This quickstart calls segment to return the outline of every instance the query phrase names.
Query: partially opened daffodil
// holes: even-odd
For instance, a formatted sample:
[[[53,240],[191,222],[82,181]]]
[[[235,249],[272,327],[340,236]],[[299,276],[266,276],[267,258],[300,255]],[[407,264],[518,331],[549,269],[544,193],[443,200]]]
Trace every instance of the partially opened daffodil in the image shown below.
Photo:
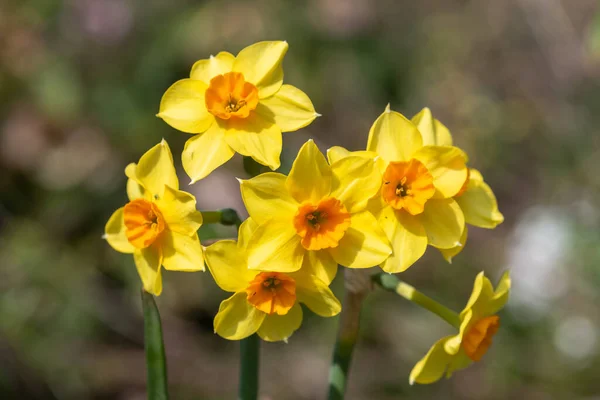
[[[292,272],[301,269],[309,269],[322,280],[328,283],[334,278],[338,264],[352,268],[364,268],[380,265],[391,253],[391,247],[384,233],[371,213],[366,210],[367,202],[379,189],[381,177],[372,159],[361,157],[348,157],[330,165],[311,139],[302,146],[288,176],[277,173],[266,173],[241,182],[242,197],[251,218],[259,225],[248,241],[248,268],[282,272]]]
[[[454,371],[465,368],[473,362],[478,361],[485,355],[492,343],[492,340],[500,325],[500,318],[496,315],[504,306],[508,300],[511,283],[508,271],[504,274],[495,290],[487,277],[482,272],[477,275],[471,296],[466,306],[460,314],[460,322],[459,333],[453,336],[444,337],[433,345],[425,357],[418,362],[411,372],[409,380],[411,384],[416,383],[426,384],[435,382],[443,376],[450,377]]]
[[[504,218],[499,210],[496,198],[490,187],[485,183],[482,175],[478,170],[471,168],[468,172],[468,177],[460,191],[453,197],[460,207],[464,215],[466,223],[477,227],[491,229],[503,222]],[[424,142],[444,146],[452,146],[452,137],[450,131],[439,121],[433,117],[429,108],[425,108],[411,119],[418,127]],[[468,231],[466,225],[459,245],[449,249],[439,249],[443,256],[449,262],[463,249],[467,239]]]
[[[187,133],[195,134],[186,144],[182,156],[182,162],[185,170],[193,182],[201,179],[226,162],[237,152],[245,156],[250,156],[259,163],[267,166],[274,170],[279,167],[282,147],[282,132],[295,131],[310,124],[318,115],[307,95],[296,87],[283,84],[282,61],[288,49],[287,41],[271,41],[256,43],[242,50],[235,56],[227,52],[221,52],[215,56],[196,62],[192,68],[189,79],[183,79],[173,84],[162,97],[158,116],[174,128]]]
[[[337,146],[328,151],[329,162],[335,162],[349,156],[360,156],[366,158],[377,158],[377,164],[382,172],[379,193],[369,204],[369,208],[377,218],[393,247],[393,255],[380,265],[383,270],[390,273],[401,272],[407,269],[423,255],[428,244],[443,249],[455,247],[459,242],[465,226],[464,216],[457,202],[452,199],[460,190],[467,178],[466,155],[462,150],[449,145],[437,146],[433,140],[425,140],[415,125],[398,112],[390,111],[389,104],[385,111],[375,122],[371,128],[366,151],[350,152]]]
[[[196,209],[196,201],[193,195],[179,190],[179,185],[168,144],[164,140],[143,155],[137,164],[133,163],[126,166],[125,173],[128,177],[127,192],[130,202],[113,213],[106,225],[104,238],[118,252],[133,254],[135,264],[146,291],[155,295],[160,295],[162,288],[161,265],[169,270],[180,271],[204,271],[204,265],[202,249],[196,232],[202,224],[202,215]]]
[[[206,249],[206,259],[210,272],[221,289],[235,294],[222,302],[214,321],[215,332],[226,339],[239,340],[256,333],[265,341],[286,341],[300,327],[303,317],[301,302],[317,314],[324,317],[334,316],[340,312],[341,305],[326,283],[314,276],[307,270],[286,273],[255,270],[248,269],[246,244],[247,238],[257,227],[252,220],[247,220],[240,229],[239,242],[224,240],[214,243]]]

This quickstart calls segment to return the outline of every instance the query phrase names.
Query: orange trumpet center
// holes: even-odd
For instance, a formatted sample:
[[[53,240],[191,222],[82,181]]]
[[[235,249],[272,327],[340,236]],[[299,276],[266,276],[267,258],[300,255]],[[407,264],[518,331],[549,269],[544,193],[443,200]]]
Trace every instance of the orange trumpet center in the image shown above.
[[[125,233],[127,238],[132,245],[138,248],[145,248],[151,245],[165,228],[165,221],[160,211],[154,203],[143,199],[136,199],[126,204],[123,211],[124,223],[126,229]]]
[[[487,351],[491,345],[493,336],[495,335],[500,325],[498,316],[494,315],[494,316],[485,317],[472,326],[462,339],[462,347],[469,358],[474,361],[479,361]]]
[[[307,202],[300,205],[293,221],[297,234],[302,238],[301,243],[304,248],[308,250],[317,250],[328,248],[336,247],[350,225],[350,215],[344,205],[337,199],[332,197],[328,197],[315,204]]]
[[[240,118],[245,118],[249,116],[250,112],[255,109],[258,104],[258,90],[253,84],[246,82],[242,73],[236,72],[230,72],[222,75],[218,75],[211,79],[210,84],[205,93],[205,103],[208,111],[218,118],[225,119],[229,119],[233,117]]]
[[[435,194],[435,188],[433,184],[433,177],[424,164],[414,158],[407,162],[390,162],[383,175],[383,182],[381,194],[384,200],[394,208],[399,210],[404,209],[413,216],[423,212],[425,203]]]
[[[294,306],[296,299],[296,283],[292,278],[282,273],[272,272],[261,272],[251,281],[246,289],[247,297],[248,302],[258,309],[270,315],[276,313],[279,315],[285,315]]]

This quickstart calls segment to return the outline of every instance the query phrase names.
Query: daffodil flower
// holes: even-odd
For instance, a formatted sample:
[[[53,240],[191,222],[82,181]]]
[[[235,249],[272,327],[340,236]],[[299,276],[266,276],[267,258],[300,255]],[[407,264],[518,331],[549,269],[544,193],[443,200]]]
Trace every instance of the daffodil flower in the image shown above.
[[[246,220],[240,229],[239,241],[225,240],[214,243],[206,249],[206,261],[210,272],[221,289],[235,294],[222,302],[214,321],[215,332],[226,339],[239,340],[256,333],[265,341],[286,341],[301,326],[303,313],[300,303],[304,304],[319,316],[328,317],[336,315],[341,311],[341,305],[326,283],[311,275],[308,270],[288,273],[254,270],[248,269],[246,244],[248,237],[257,227],[252,220]]]
[[[480,228],[493,229],[505,220],[499,210],[496,198],[490,187],[485,183],[482,175],[478,170],[472,168],[468,169],[468,178],[459,192],[453,197],[460,207],[464,215],[466,223]],[[423,138],[423,142],[443,146],[452,146],[452,137],[450,131],[439,121],[433,117],[429,108],[425,108],[412,118],[412,122],[417,126]],[[460,244],[450,249],[439,249],[443,256],[449,263],[464,247],[467,241],[468,229],[466,225],[460,240]]]
[[[144,154],[140,159],[138,164],[132,163],[126,167],[128,203],[113,213],[106,225],[104,238],[118,252],[132,254],[145,291],[159,296],[162,291],[161,264],[168,270],[179,271],[203,271],[204,267],[202,248],[196,233],[202,223],[202,214],[196,210],[196,201],[193,195],[179,190],[179,185],[168,144],[164,140]]]
[[[429,351],[415,366],[411,372],[409,382],[425,384],[432,383],[440,379],[445,373],[446,377],[450,377],[454,371],[466,368],[473,362],[481,360],[492,344],[492,340],[500,325],[500,319],[497,314],[504,306],[508,300],[511,283],[508,271],[504,274],[495,290],[487,277],[482,272],[477,275],[471,296],[466,306],[460,314],[460,324],[459,333],[453,336],[444,337],[433,345]]]
[[[236,152],[251,157],[259,163],[267,166],[274,170],[280,166],[280,155],[282,148],[282,132],[295,131],[310,124],[318,115],[307,95],[296,87],[283,84],[283,73],[282,62],[289,46],[286,41],[257,42],[241,51],[237,56],[224,52],[196,62],[192,68],[189,79],[182,79],[173,84],[162,97],[158,116],[171,126],[181,131],[195,135],[187,141],[182,156],[182,162],[185,170],[193,182],[203,178],[230,159]]]
[[[361,157],[348,157],[330,165],[311,139],[301,147],[288,176],[277,173],[265,173],[249,180],[241,181],[242,197],[251,218],[259,226],[248,241],[248,267],[253,270],[265,270],[288,273],[303,269],[308,269],[326,283],[330,283],[336,273],[338,264],[352,268],[364,268],[380,265],[391,253],[391,247],[384,233],[371,213],[366,210],[367,202],[379,189],[381,177],[372,159]]]
[[[327,154],[331,163],[349,156],[360,156],[366,158],[377,158],[377,164],[382,172],[379,194],[369,203],[369,209],[378,217],[378,221],[393,247],[393,254],[381,264],[382,270],[392,273],[404,271],[417,261],[424,253],[428,244],[441,249],[454,248],[459,242],[465,226],[465,219],[460,207],[453,198],[460,190],[467,178],[466,154],[456,147],[446,145],[441,146],[423,137],[415,125],[398,112],[391,111],[388,105],[385,111],[374,123],[370,130],[366,151],[350,152],[340,147],[332,147]]]

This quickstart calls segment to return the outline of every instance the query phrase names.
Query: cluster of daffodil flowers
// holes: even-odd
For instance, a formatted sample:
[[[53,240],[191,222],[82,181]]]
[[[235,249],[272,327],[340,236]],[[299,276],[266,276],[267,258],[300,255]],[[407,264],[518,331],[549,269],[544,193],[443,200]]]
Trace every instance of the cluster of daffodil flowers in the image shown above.
[[[451,134],[426,108],[409,120],[388,106],[369,130],[366,150],[352,152],[340,147],[329,148],[325,156],[311,139],[301,147],[288,175],[276,172],[265,173],[240,181],[240,190],[249,218],[240,225],[237,240],[220,240],[205,248],[200,243],[196,232],[204,221],[193,195],[180,190],[170,148],[164,140],[126,168],[128,204],[114,212],[106,225],[104,238],[116,251],[132,254],[145,291],[158,296],[162,290],[161,267],[175,271],[204,271],[206,265],[220,289],[234,294],[223,300],[214,320],[215,332],[226,339],[239,340],[257,333],[264,341],[285,341],[300,327],[303,315],[301,304],[324,318],[339,314],[343,307],[329,288],[339,266],[352,269],[379,267],[386,273],[404,272],[422,257],[429,245],[438,249],[449,263],[464,247],[467,240],[467,224],[491,229],[503,221],[493,193],[478,171],[467,167],[467,154],[453,144]],[[260,42],[244,49],[236,56],[224,51],[194,64],[189,77],[173,84],[163,96],[157,116],[176,129],[191,134],[180,160],[193,185],[230,159],[236,152],[274,170],[279,169],[283,133],[306,127],[318,116],[307,94],[283,81],[282,62],[288,48],[287,42]],[[450,319],[459,334],[440,339],[410,373],[410,382],[429,383],[482,358],[499,326],[498,312],[507,301],[511,281],[506,273],[495,291],[483,273],[478,275],[467,308]]]

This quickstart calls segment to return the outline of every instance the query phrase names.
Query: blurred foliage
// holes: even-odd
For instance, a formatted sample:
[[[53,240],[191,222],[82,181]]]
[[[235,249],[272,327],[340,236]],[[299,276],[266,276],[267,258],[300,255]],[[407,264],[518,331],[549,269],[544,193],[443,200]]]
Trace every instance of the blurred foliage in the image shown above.
[[[377,292],[370,296],[363,314],[362,336],[353,367],[348,399],[591,399],[600,397],[598,336],[600,292],[600,134],[600,21],[595,0],[511,0],[499,2],[466,0],[405,2],[357,0],[246,1],[2,0],[0,8],[0,399],[143,399],[146,393],[139,279],[130,258],[112,251],[100,238],[109,215],[126,201],[124,167],[164,137],[178,155],[187,137],[154,117],[162,94],[171,83],[186,76],[194,61],[226,49],[234,53],[257,40],[286,39],[291,45],[284,64],[286,81],[306,91],[323,117],[304,130],[284,135],[284,166],[288,168],[300,144],[312,136],[323,150],[335,144],[358,150],[365,145],[369,127],[388,102],[409,117],[426,105],[453,131],[455,143],[470,153],[470,165],[481,170],[496,194],[507,221],[494,231],[472,229],[467,248],[449,266],[433,249],[402,278],[459,311],[466,302],[475,274],[482,269],[495,280],[503,269],[512,268],[515,290],[493,348],[482,362],[436,385],[409,387],[408,372],[436,339],[451,331],[442,321],[390,294]],[[165,292],[158,300],[162,315],[173,399],[234,398],[237,379],[237,345],[214,336],[211,321],[224,295],[206,274],[165,273]],[[261,390],[265,399],[314,399],[323,397],[336,320],[310,316],[288,344],[264,344],[262,350]],[[197,196],[200,209],[235,207],[243,213],[236,177],[245,177],[239,156],[189,190]],[[228,227],[203,227],[201,238],[231,237],[236,233]],[[333,286],[341,294],[339,279]],[[182,186],[189,181],[182,172]]]

